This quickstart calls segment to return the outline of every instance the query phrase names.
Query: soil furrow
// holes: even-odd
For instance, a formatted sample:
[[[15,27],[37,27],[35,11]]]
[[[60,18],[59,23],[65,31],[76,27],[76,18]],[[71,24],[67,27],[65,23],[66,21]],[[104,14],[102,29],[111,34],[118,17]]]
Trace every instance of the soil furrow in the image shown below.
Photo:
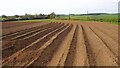
[[[70,31],[67,36],[65,37],[65,39],[64,38],[59,47],[57,50],[54,54],[52,58],[47,64],[47,66],[64,66],[64,63],[67,55],[67,52],[66,51],[68,51],[70,45],[72,40],[73,34],[75,30],[75,26],[73,25],[72,29]],[[64,54],[65,53],[65,54]],[[64,56],[63,55],[64,55]],[[65,55],[66,55],[66,56]],[[64,59],[63,59],[64,58]]]
[[[110,51],[113,55],[113,59],[115,59],[115,60],[118,64],[118,43],[116,43],[110,38],[106,35],[105,35],[101,32],[100,32],[94,28],[93,29],[90,25],[89,27],[99,38],[105,45]]]
[[[90,66],[95,66],[96,63],[95,58],[93,54],[92,49],[89,43],[88,38],[87,36],[84,28],[82,24],[81,27],[83,32],[85,44],[87,52],[88,60]]]
[[[44,42],[46,42],[53,36],[58,32],[59,32],[68,26],[70,24],[66,24],[68,25],[65,25],[59,28],[57,28],[57,30],[51,33],[41,40],[39,42],[41,43],[38,43],[35,45],[31,47],[27,50],[27,49],[23,51],[34,50],[35,50],[40,47],[44,44],[46,43]],[[39,46],[38,47],[38,45],[39,45]]]
[[[65,61],[66,61],[69,50],[71,42],[72,42],[72,38],[73,38],[76,26],[74,25],[73,24],[74,28],[70,31],[73,32],[69,34],[72,35],[67,37],[69,37],[68,40],[70,42],[66,42],[67,45],[63,45],[66,46],[64,50],[63,49],[63,53],[59,61],[58,67],[59,66],[65,66]]]
[[[53,39],[53,42],[46,48],[45,49],[41,54],[41,56],[32,64],[30,65],[33,66],[46,66],[49,61],[50,61],[54,54],[57,50],[57,49],[61,43],[62,41],[65,37],[65,35],[66,37],[68,33],[72,28],[72,24],[69,28],[68,26],[68,29],[67,29],[60,34],[54,41]]]
[[[78,41],[76,45],[76,52],[75,57],[74,60],[75,58],[73,66],[89,66],[87,54],[85,43],[83,35],[83,31],[82,30],[81,25],[77,26],[80,28],[78,28],[78,32],[77,41]]]
[[[25,29],[11,33],[4,35],[3,34],[3,39],[8,37],[11,36],[9,37],[13,36],[12,37],[23,34],[24,33],[28,32],[32,30],[35,30],[39,28],[44,28],[44,26],[48,26],[53,24],[54,23],[49,23],[47,24],[39,25],[31,28]]]
[[[63,26],[65,24],[60,24],[58,22],[58,24],[54,24],[48,25],[50,26],[45,26],[42,28],[41,29],[39,28],[34,31],[28,32],[19,36],[12,38],[12,40],[15,40],[22,39],[29,36],[33,34],[41,31],[41,32],[45,30],[54,28],[58,25],[59,24],[59,25],[59,26]]]
[[[25,31],[18,32],[18,34],[8,36],[9,39],[5,40],[4,39],[2,40],[3,44],[2,43],[2,48],[5,49],[12,46],[9,45],[13,45],[11,44],[15,43],[15,41],[19,38],[21,38],[31,34],[34,34],[36,32],[44,30],[42,29],[47,29],[51,27],[52,24],[46,24],[48,25],[39,26],[32,28],[31,27],[29,31],[25,30]],[[54,23],[53,25],[55,25]],[[32,32],[32,30],[33,30],[33,31]],[[7,38],[7,37],[6,36],[6,38]]]
[[[4,29],[9,28],[22,26],[30,24],[33,24],[31,23],[18,22],[5,22],[3,23],[2,24],[2,28]],[[11,24],[13,25],[10,25]]]
[[[15,27],[7,29],[3,29],[2,32],[2,38],[3,36],[12,35],[22,31],[31,29],[32,28],[38,27],[46,24],[50,24],[48,23],[33,23],[31,24],[18,27]],[[11,25],[13,24],[8,24]],[[15,23],[14,22],[14,24],[15,24]]]
[[[19,52],[10,57],[10,58],[7,59],[11,59],[11,58],[17,58],[16,60],[14,59],[14,60],[9,60],[6,62],[5,63],[8,63],[11,64],[11,63],[8,62],[13,62],[14,61],[13,65],[19,65],[19,64],[15,64],[15,62],[17,61],[17,62],[21,62],[21,61],[25,63],[25,62],[27,62],[28,60],[30,60],[30,57],[29,58],[27,58],[28,55],[31,55],[31,60],[32,58],[34,59],[34,58],[37,55],[40,55],[36,53],[37,49],[39,48],[46,43],[45,42],[46,42],[53,36],[57,33],[66,27],[67,25],[65,25],[64,27],[62,27],[53,31],[51,33],[49,33],[47,35],[43,37],[43,39],[40,38],[40,39],[39,39],[34,43],[33,44],[29,45],[29,47],[25,48],[18,52]],[[23,64],[23,63],[20,63],[20,64]],[[26,60],[24,58],[26,58]],[[43,42],[41,43],[41,42]],[[40,45],[38,46],[38,45]],[[25,55],[25,54],[27,54]],[[24,57],[22,58],[22,57]],[[20,59],[22,59],[20,60]],[[18,58],[17,57],[18,57]],[[20,57],[21,57],[21,58]]]
[[[55,68],[59,68],[59,67],[63,68],[64,67],[66,68],[70,66],[73,67],[78,67],[76,66],[83,68],[87,66],[89,68],[100,66],[108,67],[113,66],[118,66],[120,63],[118,58],[119,58],[118,54],[119,52],[118,48],[120,48],[118,44],[119,39],[117,38],[118,36],[118,26],[116,25],[109,24],[90,22],[82,23],[84,22],[72,21],[66,20],[65,22],[61,21],[62,23],[57,22],[51,23],[26,23],[3,23],[6,24],[3,28],[3,38],[1,35],[0,37],[2,45],[0,46],[4,49],[0,49],[2,50],[2,64],[3,68],[6,67],[16,67],[25,68],[42,67],[40,66],[47,67],[51,67],[55,66]]]
[[[21,30],[17,32],[14,32],[14,33],[3,36],[2,37],[3,40],[6,39],[12,38],[19,35],[23,34],[27,32],[29,32],[33,30],[40,29],[44,28],[48,26],[49,28],[49,26],[54,24],[51,23],[49,23],[47,24],[35,27],[29,29]]]
[[[38,60],[41,55],[42,51],[44,51],[46,47],[50,46],[51,43],[54,42],[55,39],[63,32],[71,26],[68,26],[60,32],[55,35],[53,36],[55,37],[53,37],[42,46],[42,47],[38,49],[38,53],[36,53],[40,55],[37,57],[28,64],[25,66],[31,66],[35,63],[33,62],[36,62],[36,60]],[[41,49],[42,49],[42,50],[41,51]]]
[[[50,32],[55,29],[61,27],[62,25],[61,26],[59,25],[55,27],[42,32],[41,32],[34,36],[26,39],[22,40],[15,41],[12,45],[13,46],[2,51],[3,52],[2,55],[3,59],[11,55],[17,51],[18,51],[23,48],[30,44],[39,38]],[[21,47],[21,45],[22,45],[22,46]]]
[[[3,41],[4,44],[3,45],[2,49],[4,50],[13,46],[9,46],[11,45],[18,41],[20,41],[20,37],[22,40],[22,38],[29,37],[30,38],[31,37],[38,34],[39,33],[44,31],[48,29],[50,29],[52,28],[49,28],[45,29],[39,29],[36,31],[37,30],[33,31],[27,33],[26,31],[26,33],[19,36],[15,37],[8,41]],[[32,32],[32,33],[31,34],[31,32]],[[29,36],[26,36],[27,35]],[[32,35],[33,36],[31,36],[31,35]]]
[[[85,29],[86,35],[88,39],[88,41],[92,51],[92,53],[94,56],[94,60],[96,61],[95,66],[117,66],[117,64],[115,60],[113,58],[114,56],[113,55],[109,50],[98,36],[86,25],[84,25],[83,28]],[[88,35],[88,33],[89,33],[89,34]],[[91,66],[91,65],[90,64],[90,66]]]
[[[73,66],[75,56],[76,52],[76,45],[78,41],[77,42],[78,29],[78,25],[76,25],[76,27],[73,37],[72,41],[70,45],[69,51],[65,62],[65,66]]]
[[[91,24],[88,25],[93,25],[94,27],[95,28],[102,32],[110,37],[117,43],[118,43],[118,30],[111,31],[113,30],[110,30],[114,28],[107,29],[107,26],[106,28],[104,27],[103,29],[103,26],[99,26],[98,24],[98,26]],[[102,27],[102,28],[101,29],[101,27]],[[114,32],[115,31],[117,32]]]

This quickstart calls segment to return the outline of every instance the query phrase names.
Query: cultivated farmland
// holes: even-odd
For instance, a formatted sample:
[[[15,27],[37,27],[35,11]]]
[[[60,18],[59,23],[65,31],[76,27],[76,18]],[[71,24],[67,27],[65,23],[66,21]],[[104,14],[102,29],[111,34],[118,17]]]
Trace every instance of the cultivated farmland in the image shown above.
[[[42,22],[28,23],[21,22],[17,23],[11,22],[12,23],[6,22],[2,22],[5,24],[3,24],[2,49],[2,60],[3,66],[118,66],[119,62],[118,57],[118,25],[109,24],[105,23],[83,23],[76,21],[65,21],[61,22],[56,22],[46,23]]]

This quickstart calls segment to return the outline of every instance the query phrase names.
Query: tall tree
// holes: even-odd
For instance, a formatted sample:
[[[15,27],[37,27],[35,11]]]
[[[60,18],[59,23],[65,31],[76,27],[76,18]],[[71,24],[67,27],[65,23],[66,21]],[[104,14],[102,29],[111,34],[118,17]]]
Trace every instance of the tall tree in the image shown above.
[[[50,19],[55,19],[56,15],[53,11],[49,16]]]
[[[21,17],[18,15],[14,15],[15,18]]]
[[[7,18],[7,16],[6,15],[2,15],[2,18]]]

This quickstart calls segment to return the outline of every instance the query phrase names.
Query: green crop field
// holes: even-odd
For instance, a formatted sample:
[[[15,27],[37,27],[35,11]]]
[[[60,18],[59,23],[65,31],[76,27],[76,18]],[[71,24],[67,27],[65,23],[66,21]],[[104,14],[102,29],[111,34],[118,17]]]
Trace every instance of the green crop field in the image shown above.
[[[116,14],[103,14],[99,15],[70,15],[70,20],[74,20],[87,21],[94,21],[107,22],[114,24],[119,24],[118,21],[118,15]],[[56,19],[68,20],[69,18],[69,16],[67,15],[63,16],[57,16]]]
[[[5,20],[7,18],[1,18],[0,16],[0,20]]]

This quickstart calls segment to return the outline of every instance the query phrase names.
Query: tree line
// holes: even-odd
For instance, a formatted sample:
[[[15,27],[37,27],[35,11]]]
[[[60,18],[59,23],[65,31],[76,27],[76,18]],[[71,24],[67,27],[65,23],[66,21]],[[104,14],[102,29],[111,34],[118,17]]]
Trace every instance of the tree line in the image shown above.
[[[31,15],[32,14],[19,15],[10,16],[2,15],[1,17],[5,20],[15,20],[28,19],[55,19],[56,15],[53,11],[52,13],[47,15],[43,14],[39,14]]]

